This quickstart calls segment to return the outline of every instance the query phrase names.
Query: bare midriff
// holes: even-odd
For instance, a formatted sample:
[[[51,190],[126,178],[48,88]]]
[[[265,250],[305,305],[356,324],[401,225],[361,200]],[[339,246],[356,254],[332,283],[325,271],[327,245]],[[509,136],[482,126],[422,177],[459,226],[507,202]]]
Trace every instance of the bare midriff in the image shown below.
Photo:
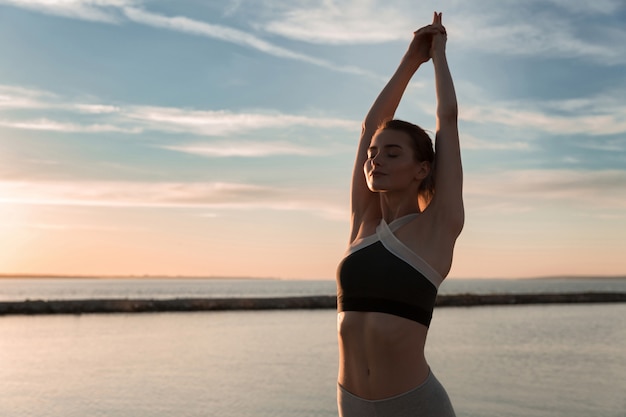
[[[404,393],[420,385],[428,377],[429,368],[424,355],[424,349],[428,328],[418,322],[385,313],[347,311],[338,314],[339,367],[338,382],[348,391],[357,396],[370,400],[384,399]]]

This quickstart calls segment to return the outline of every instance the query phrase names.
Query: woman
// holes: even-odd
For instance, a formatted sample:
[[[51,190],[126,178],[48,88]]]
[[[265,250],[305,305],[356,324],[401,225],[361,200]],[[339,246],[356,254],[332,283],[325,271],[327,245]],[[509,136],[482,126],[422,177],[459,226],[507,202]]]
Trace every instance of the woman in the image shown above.
[[[351,197],[352,220],[349,249],[338,270],[338,326],[339,348],[338,401],[340,417],[398,417],[409,416],[446,417],[455,415],[445,390],[431,372],[424,355],[424,347],[438,287],[450,270],[455,242],[463,227],[462,172],[458,134],[456,97],[445,54],[446,36],[441,14],[434,13],[433,23],[418,30],[394,75],[377,98],[364,121],[353,174]],[[412,75],[430,58],[434,65],[437,101],[435,153],[429,136],[420,128],[407,122],[391,120]]]

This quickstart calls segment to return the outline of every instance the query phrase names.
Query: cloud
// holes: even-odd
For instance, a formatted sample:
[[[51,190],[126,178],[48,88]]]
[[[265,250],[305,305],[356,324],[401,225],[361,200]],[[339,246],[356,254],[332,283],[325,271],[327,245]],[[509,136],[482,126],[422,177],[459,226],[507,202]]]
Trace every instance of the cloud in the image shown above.
[[[260,142],[239,141],[235,142],[222,142],[202,144],[190,144],[174,146],[162,146],[161,148],[179,152],[208,157],[261,157],[279,155],[300,155],[304,156],[319,155],[320,151],[317,149],[301,146],[292,143],[278,142]]]
[[[136,134],[148,131],[206,136],[221,136],[264,129],[296,127],[358,131],[360,121],[337,118],[287,114],[269,111],[234,112],[227,110],[203,110],[158,106],[139,106],[130,104],[82,103],[45,91],[0,85],[0,110],[53,110],[60,114],[56,120],[48,116],[35,118],[16,115],[0,117],[0,126],[8,128],[75,133],[117,132],[131,134]],[[462,103],[459,116],[462,121],[473,123],[499,125],[559,135],[579,134],[590,135],[612,135],[626,132],[626,105],[621,98],[621,89],[587,98],[541,101],[524,100],[510,101],[493,101],[481,103]],[[526,147],[522,142],[494,145],[470,136],[465,144],[468,148],[499,148],[522,149]],[[75,122],[75,114],[80,114],[91,119],[82,123]],[[432,112],[432,106],[424,106],[424,110]],[[274,144],[275,149],[282,148],[285,154],[285,147]],[[206,149],[207,153],[220,153]],[[301,152],[291,149],[288,153]]]
[[[409,14],[403,12],[403,7],[389,7],[389,2],[380,2],[372,0],[346,0],[340,2],[326,1],[313,4],[293,2],[284,5],[285,9],[280,12],[268,21],[257,25],[265,31],[291,39],[313,43],[334,45],[349,44],[369,44],[410,39],[412,31],[417,29]]]
[[[264,196],[276,194],[272,188],[248,184],[218,182],[208,183],[147,182],[103,181],[75,181],[71,182],[57,181],[5,181],[0,183],[0,201],[7,203],[33,204],[103,206],[172,207],[208,207],[218,204],[231,203],[242,203],[252,201]]]
[[[269,210],[306,212],[332,220],[346,221],[348,209],[341,189],[321,189],[280,187],[228,182],[165,182],[125,181],[0,181],[0,203],[26,205],[56,205],[106,207],[126,207],[181,208],[217,211],[224,210]],[[522,170],[491,173],[467,173],[465,181],[465,197],[469,211],[477,213],[494,212],[520,212],[541,211],[548,207],[560,207],[564,210],[582,212],[594,216],[613,216],[626,211],[626,201],[623,197],[623,191],[626,187],[626,170],[610,170],[588,171],[560,169],[556,170]]]
[[[0,127],[19,129],[74,133],[91,133],[114,132],[130,134],[138,134],[147,131],[208,136],[219,136],[265,129],[277,128],[300,127],[359,131],[359,122],[346,119],[287,114],[267,111],[245,112],[240,113],[224,110],[199,110],[171,107],[97,103],[81,103],[44,91],[0,85],[0,111],[18,110],[53,110],[59,114],[57,121],[48,116],[36,118],[22,116],[13,113],[10,118],[8,116],[0,117]],[[91,120],[80,123],[75,121],[69,122],[61,119],[75,120],[77,113]],[[273,149],[285,151],[285,144],[279,147],[275,144]],[[293,148],[288,153],[305,152]]]
[[[0,127],[4,127],[16,129],[35,130],[54,132],[77,133],[99,133],[108,132],[129,133],[133,134],[142,132],[137,128],[128,128],[107,124],[82,124],[62,122],[41,118],[42,119],[16,121],[0,120]]]
[[[479,123],[498,124],[506,126],[534,130],[559,135],[574,134],[595,135],[612,135],[626,132],[626,105],[623,100],[614,94],[609,95],[605,94],[587,98],[575,99],[542,101],[532,100],[505,101],[491,102],[487,104],[462,104],[459,115],[460,119],[468,122]]]
[[[225,26],[201,21],[182,16],[166,16],[151,12],[139,7],[138,1],[126,0],[0,0],[0,3],[44,13],[63,17],[109,24],[121,24],[128,21],[148,26],[216,39],[251,48],[276,57],[296,60],[339,72],[370,77],[379,78],[375,73],[354,66],[346,65],[337,65],[327,60],[301,53],[276,45],[250,33],[237,29]]]
[[[626,63],[626,55],[621,46],[626,33],[626,29],[611,23],[610,16],[623,11],[624,3],[616,0],[599,0],[592,3],[579,1],[547,0],[522,2],[485,0],[479,8],[473,3],[450,0],[439,5],[445,12],[451,45],[458,45],[462,48],[500,54],[557,58],[573,58],[592,59],[599,65],[613,65]],[[430,22],[431,5],[418,5],[407,1],[347,0],[318,2],[298,1],[285,3],[261,2],[250,3],[247,7],[255,10],[251,27],[263,32],[294,40],[319,44],[342,45],[369,44],[400,40],[409,41],[411,31]],[[257,50],[277,57],[296,60],[340,72],[378,78],[376,74],[354,66],[343,66],[272,43],[252,33],[226,26],[202,21],[183,16],[166,16],[146,10],[144,2],[130,0],[0,0],[0,4],[5,4],[54,15],[109,24],[122,24],[129,21],[148,26],[217,39]],[[241,12],[241,1],[226,5],[224,15]]]
[[[119,181],[0,181],[0,203],[5,204],[34,205],[53,205],[107,207],[129,207],[175,208],[225,210],[257,210],[262,209],[284,211],[298,211],[307,212],[330,219],[346,220],[347,209],[337,203],[331,192],[315,192],[311,190],[292,189],[240,183],[218,182],[141,182]]]
[[[280,57],[299,60],[319,65],[327,65],[327,62],[277,46],[265,41],[246,32],[221,25],[213,24],[192,19],[182,16],[171,17],[149,12],[140,8],[125,7],[123,10],[127,18],[134,22],[154,27],[177,31],[195,35],[205,36],[253,48],[266,53]]]
[[[279,46],[275,45],[247,32],[225,26],[196,20],[181,16],[170,17],[152,13],[142,9],[130,7],[125,7],[123,11],[128,19],[136,23],[185,33],[213,38],[251,48],[273,56],[296,60],[340,72],[377,78],[377,75],[366,70],[353,66],[345,66],[337,65],[329,61],[304,54]]]
[[[444,11],[444,22],[447,26],[450,39],[449,44],[469,50],[508,55],[556,58],[574,58],[593,59],[597,64],[610,65],[626,63],[626,55],[621,46],[626,35],[626,29],[611,23],[610,17],[624,8],[624,2],[605,0],[591,3],[580,1],[556,0],[541,0],[524,2],[500,0],[484,0],[478,9],[475,2],[450,1],[436,6]],[[347,0],[318,2],[296,1],[281,5],[281,9],[267,13],[269,18],[256,24],[261,30],[291,39],[317,44],[342,45],[372,44],[393,41],[409,42],[411,31],[429,23],[432,12],[432,6],[405,1]],[[584,18],[584,25],[579,24]]]
[[[0,4],[6,4],[39,12],[63,17],[104,23],[115,24],[120,23],[120,19],[119,8],[134,5],[137,1],[129,0],[0,0]]]
[[[614,211],[623,213],[626,208],[626,201],[623,197],[623,192],[626,187],[626,170],[578,170],[556,169],[554,170],[515,170],[493,173],[470,173],[465,180],[465,196],[473,209],[479,211],[482,207],[501,208],[509,208],[505,211],[522,209],[526,211],[543,209],[547,205],[561,204],[567,210],[588,210],[595,211],[597,215],[605,215]]]
[[[491,141],[479,138],[469,133],[461,132],[460,137],[461,145],[463,149],[474,150],[509,150],[524,151],[531,150],[531,146],[529,142],[517,141]]]
[[[452,21],[449,26],[450,44],[458,43],[462,47],[497,54],[542,57],[550,59],[567,58],[591,59],[598,65],[613,65],[626,63],[626,55],[621,47],[626,31],[623,27],[611,24],[610,16],[624,7],[624,3],[615,1],[584,2],[555,0],[530,2],[500,1],[489,7],[490,2],[485,2],[479,14],[471,10],[459,10],[450,16]]]
[[[194,110],[166,107],[131,106],[123,112],[123,117],[133,120],[147,129],[168,132],[185,132],[200,135],[217,136],[259,129],[274,128],[283,128],[293,126],[297,126],[325,128],[337,128],[351,130],[358,128],[358,123],[350,120],[335,118],[312,117],[277,113],[265,113],[257,112],[237,113],[224,110]]]
[[[137,1],[128,0],[0,0],[0,3],[44,13],[68,18],[112,24],[119,24],[129,20],[133,22],[149,26],[217,39],[251,48],[273,56],[304,62],[339,72],[364,76],[379,78],[375,73],[353,66],[341,66],[326,60],[297,52],[268,42],[247,32],[221,25],[213,24],[181,16],[170,17],[150,12],[138,7]]]
[[[7,85],[0,85],[0,110],[7,109],[36,109],[49,107],[48,101],[56,97],[51,93],[39,90]]]
[[[91,104],[84,104],[80,103],[73,106],[77,111],[81,113],[94,114],[104,114],[119,113],[123,111],[120,107],[111,105]]]
[[[621,0],[596,0],[592,2],[585,0],[534,0],[535,3],[540,5],[551,4],[570,13],[585,14],[593,13],[591,14],[610,15],[618,11],[625,6]]]

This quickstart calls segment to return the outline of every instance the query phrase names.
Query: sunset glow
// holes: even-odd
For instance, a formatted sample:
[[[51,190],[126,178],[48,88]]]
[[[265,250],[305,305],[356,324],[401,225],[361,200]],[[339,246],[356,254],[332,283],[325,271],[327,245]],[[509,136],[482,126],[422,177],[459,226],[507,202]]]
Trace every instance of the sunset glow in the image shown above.
[[[408,46],[413,30],[428,23],[434,9],[442,10],[449,35],[448,55],[457,90],[465,181],[466,224],[457,246],[451,276],[462,278],[626,274],[626,49],[626,6],[623,1],[581,2],[446,1],[409,3],[402,0],[361,2],[285,2],[223,1],[199,3],[132,0],[88,1],[0,0],[0,114],[0,274],[228,276],[331,279],[347,245],[349,181],[362,118]],[[396,115],[434,131],[435,108],[432,66],[429,62],[417,72]]]

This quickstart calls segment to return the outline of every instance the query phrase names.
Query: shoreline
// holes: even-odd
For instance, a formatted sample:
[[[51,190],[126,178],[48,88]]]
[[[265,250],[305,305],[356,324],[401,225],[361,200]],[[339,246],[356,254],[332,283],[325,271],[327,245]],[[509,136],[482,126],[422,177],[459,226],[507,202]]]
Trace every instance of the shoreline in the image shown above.
[[[125,313],[189,312],[208,311],[251,310],[323,309],[336,309],[336,296],[303,296],[301,297],[244,298],[186,298],[164,299],[97,299],[75,300],[44,300],[0,301],[0,316],[15,315],[92,314]],[[617,303],[626,302],[626,293],[614,292],[586,292],[582,293],[506,294],[473,294],[439,295],[436,302],[436,307],[472,307],[506,305],[555,304],[578,303]]]
[[[48,274],[36,273],[0,273],[0,280],[7,279],[41,279],[96,280],[208,280],[254,280],[261,281],[265,280],[278,281],[334,281],[336,278],[289,278],[273,276],[229,276],[207,275],[169,275],[165,274],[161,275],[155,274],[66,274],[52,273]],[[457,281],[468,280],[581,280],[591,280],[595,279],[608,280],[626,280],[626,275],[615,274],[603,275],[590,275],[586,274],[578,275],[561,275],[516,276],[512,277],[475,277],[471,276],[457,277],[448,277],[447,280],[453,280]]]

